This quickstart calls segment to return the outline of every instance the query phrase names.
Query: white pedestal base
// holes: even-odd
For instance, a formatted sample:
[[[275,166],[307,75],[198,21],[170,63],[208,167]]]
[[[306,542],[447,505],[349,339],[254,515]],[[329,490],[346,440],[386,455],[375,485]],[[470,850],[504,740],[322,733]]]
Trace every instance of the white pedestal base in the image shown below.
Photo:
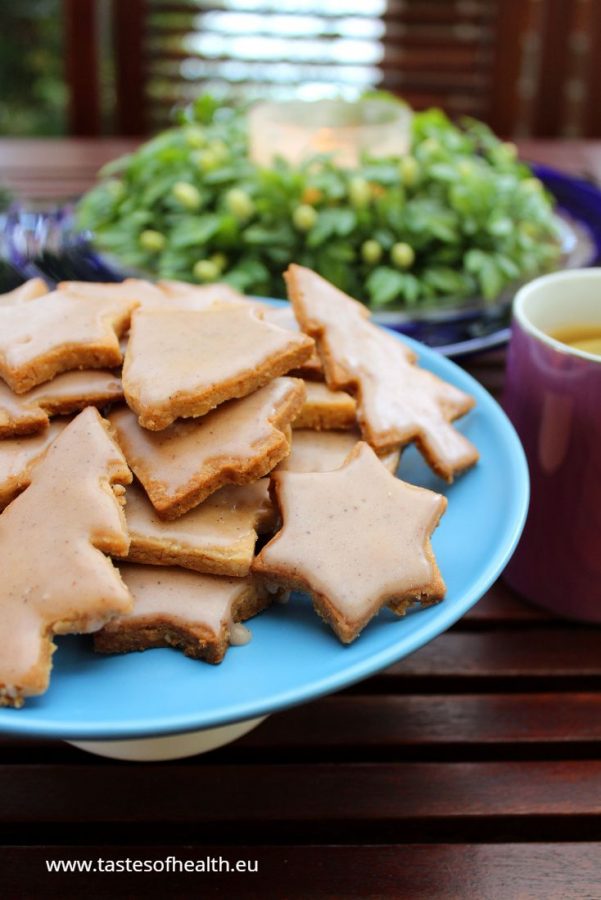
[[[133,761],[158,761],[182,758],[206,752],[235,741],[258,726],[267,717],[250,719],[228,725],[182,734],[171,735],[162,737],[112,741],[66,741],[72,745],[90,753],[110,758]]]

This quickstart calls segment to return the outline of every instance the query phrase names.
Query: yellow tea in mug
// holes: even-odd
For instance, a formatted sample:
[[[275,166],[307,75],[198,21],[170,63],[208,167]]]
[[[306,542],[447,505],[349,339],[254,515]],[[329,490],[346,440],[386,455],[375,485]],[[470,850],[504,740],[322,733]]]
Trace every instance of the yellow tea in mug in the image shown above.
[[[556,340],[572,348],[601,356],[601,324],[573,324],[567,325],[549,332],[550,336]]]

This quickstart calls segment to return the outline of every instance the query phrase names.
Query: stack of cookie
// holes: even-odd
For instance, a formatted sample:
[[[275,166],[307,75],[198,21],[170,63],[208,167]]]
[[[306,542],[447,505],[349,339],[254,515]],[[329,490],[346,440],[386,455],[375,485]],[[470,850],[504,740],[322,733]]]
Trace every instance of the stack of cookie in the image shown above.
[[[15,705],[47,688],[54,633],[94,632],[97,651],[119,652],[174,645],[189,655],[219,663],[230,643],[244,643],[250,635],[240,623],[263,609],[273,597],[293,587],[310,591],[317,610],[345,643],[352,640],[385,603],[400,614],[415,600],[428,604],[441,599],[445,588],[430,547],[430,536],[446,506],[445,497],[398,481],[393,475],[403,445],[415,441],[432,467],[447,480],[477,460],[476,450],[450,422],[471,408],[471,398],[419,368],[409,349],[368,321],[364,308],[309,270],[294,265],[287,274],[293,309],[275,309],[243,297],[223,284],[202,288],[171,282],[127,281],[118,285],[63,283],[52,294],[37,280],[0,299],[0,504],[0,566],[6,576],[0,589],[0,703]],[[255,557],[256,536],[272,532],[280,529]]]

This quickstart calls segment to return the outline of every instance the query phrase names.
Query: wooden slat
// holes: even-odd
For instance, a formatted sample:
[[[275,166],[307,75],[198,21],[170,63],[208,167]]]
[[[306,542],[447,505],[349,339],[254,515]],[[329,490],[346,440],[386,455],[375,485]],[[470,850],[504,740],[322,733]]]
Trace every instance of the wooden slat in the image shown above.
[[[482,62],[482,54],[479,48],[448,46],[430,51],[390,48],[390,53],[378,64],[378,68],[384,70],[400,68],[404,71],[439,71],[443,69],[447,71],[468,71]],[[147,63],[166,62],[180,63],[187,60],[199,59],[209,63],[230,61],[230,55],[214,55],[205,58],[200,54],[184,50],[166,49],[158,51],[150,49],[146,55]],[[289,64],[290,60],[285,57],[266,60],[260,57],[237,57],[235,62],[244,63],[253,63],[264,66],[268,65]],[[312,66],[329,66],[334,64],[328,59],[310,58],[301,60],[295,60],[295,65],[300,69]],[[336,60],[335,67],[341,71],[348,66],[357,67],[357,60],[350,56],[344,59]]]
[[[385,34],[379,39],[370,34],[356,34],[348,35],[341,29],[337,30],[331,26],[336,24],[324,16],[324,24],[328,26],[328,30],[316,33],[311,29],[291,37],[284,31],[276,37],[280,40],[293,41],[298,38],[321,44],[326,44],[343,39],[370,44],[380,42],[386,46],[401,46],[430,50],[434,47],[464,46],[475,45],[479,47],[493,44],[494,35],[487,29],[475,29],[465,34],[454,26],[445,27],[412,27],[396,22],[387,25]],[[191,34],[199,33],[231,38],[244,32],[233,32],[224,27],[207,27],[200,32],[191,25],[159,25],[153,26],[151,21],[147,29],[148,47],[159,56],[175,42],[188,38]],[[297,17],[293,15],[284,15],[274,12],[261,16],[262,25],[252,32],[254,37],[275,38],[274,31],[265,26],[274,15],[278,15],[278,20],[287,19],[293,22]]]
[[[423,2],[423,0],[411,0],[411,4],[403,0],[388,0],[382,17],[384,21],[424,24],[432,23],[454,25],[459,21],[467,24],[488,22],[494,17],[496,2],[476,2],[464,5],[459,12],[455,4],[446,2]],[[184,3],[166,0],[166,2],[152,2],[152,14],[195,14],[228,8],[225,3],[217,1],[206,5]],[[350,15],[348,11],[323,10],[316,4],[317,12],[330,20]],[[273,7],[269,6],[262,7],[258,6],[251,11],[258,15],[267,15],[273,13]],[[352,10],[352,15],[372,18],[372,13],[366,13],[357,5]]]
[[[534,133],[544,137],[552,137],[561,134],[563,114],[563,91],[568,69],[569,46],[577,3],[567,3],[563,0],[545,0],[542,9],[542,50],[539,81],[537,92],[537,99],[534,111]]]
[[[23,834],[22,826],[32,829],[30,840],[53,824],[54,833],[91,826],[121,840],[135,826],[141,841],[157,833],[157,824],[181,829],[173,834],[195,834],[197,841],[244,834],[250,829],[270,840],[286,840],[288,835],[346,843],[358,839],[376,842],[394,837],[398,840],[429,838],[462,840],[477,833],[479,841],[519,832],[522,839],[566,839],[588,839],[601,828],[601,760],[452,763],[311,764],[222,766],[203,759],[185,764],[127,766],[116,764],[96,766],[11,765],[0,768],[0,835]]]
[[[238,762],[276,762],[280,764],[302,761],[369,761],[389,759],[442,759],[455,760],[479,758],[497,759],[511,757],[549,758],[549,754],[598,756],[601,749],[601,695],[597,692],[505,694],[367,695],[359,693],[333,696],[273,715],[261,726],[220,753],[220,758]],[[83,755],[65,744],[4,735],[0,740],[0,754],[4,764],[21,762],[84,763],[97,766],[99,760]],[[369,681],[363,688],[369,692]]]
[[[172,897],[222,897],[287,898],[293,900],[328,898],[423,898],[429,900],[548,900],[572,900],[597,897],[601,875],[601,843],[472,844],[352,846],[283,846],[277,847],[245,845],[230,847],[194,843],[185,847],[173,844],[150,847],[133,844],[118,849],[101,844],[85,847],[74,845],[66,847],[44,846],[0,848],[5,897],[41,896],[46,887],[64,900],[86,896],[124,898],[140,897],[148,890]],[[252,874],[179,872],[140,874],[131,871],[110,875],[47,875],[46,859],[95,860],[135,860],[164,861],[171,856],[183,860],[225,859],[233,864],[238,860],[258,860],[258,871]]]
[[[511,626],[550,621],[552,617],[545,610],[525,602],[512,591],[503,581],[499,580],[475,606],[471,608],[456,627],[461,628],[468,626]]]
[[[565,749],[577,744],[594,745],[593,753],[601,752],[601,693],[565,693],[405,696],[336,696],[273,716],[262,726],[245,737],[235,748],[237,756],[243,756],[245,748],[264,751],[277,746],[278,752],[327,750],[332,752],[350,750],[389,752],[432,747],[451,749],[493,746],[497,748],[516,745],[538,745],[538,754],[548,753],[550,743],[560,745]]]
[[[77,135],[98,135],[100,131],[100,101],[98,71],[96,6],[96,0],[63,0],[63,14],[65,26],[65,57],[66,77],[69,93],[69,123],[70,133]]]
[[[452,677],[456,679],[529,678],[601,678],[601,629],[587,626],[555,629],[543,626],[526,630],[515,629],[468,632],[447,632],[413,654],[386,670],[383,677],[409,679],[442,679]]]
[[[488,123],[500,135],[508,136],[512,134],[517,119],[519,104],[519,97],[518,93],[523,49],[523,40],[529,18],[528,3],[523,0],[506,0],[497,4],[497,17],[495,25],[495,53],[490,82],[490,104],[486,118]]]
[[[112,0],[113,38],[115,59],[116,95],[116,130],[120,135],[143,135],[147,128],[146,109],[146,95],[143,62],[143,47],[146,16],[148,15],[147,0],[129,0],[125,1]]]
[[[590,17],[588,68],[587,90],[586,105],[583,118],[584,134],[588,136],[597,138],[601,136],[601,78],[599,72],[599,60],[601,56],[601,17],[596,0],[593,0],[593,11]]]

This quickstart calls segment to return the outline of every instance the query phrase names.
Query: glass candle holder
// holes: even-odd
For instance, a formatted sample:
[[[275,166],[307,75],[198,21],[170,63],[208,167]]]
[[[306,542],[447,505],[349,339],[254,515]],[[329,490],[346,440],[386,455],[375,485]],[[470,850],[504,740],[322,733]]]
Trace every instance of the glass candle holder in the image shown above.
[[[410,140],[411,110],[406,105],[373,98],[353,102],[341,100],[274,102],[256,104],[249,113],[250,156],[258,165],[269,166],[275,158],[281,157],[294,164],[316,154],[329,154],[342,167],[354,167],[359,163],[361,155],[366,153],[373,157],[402,156],[408,152]]]

